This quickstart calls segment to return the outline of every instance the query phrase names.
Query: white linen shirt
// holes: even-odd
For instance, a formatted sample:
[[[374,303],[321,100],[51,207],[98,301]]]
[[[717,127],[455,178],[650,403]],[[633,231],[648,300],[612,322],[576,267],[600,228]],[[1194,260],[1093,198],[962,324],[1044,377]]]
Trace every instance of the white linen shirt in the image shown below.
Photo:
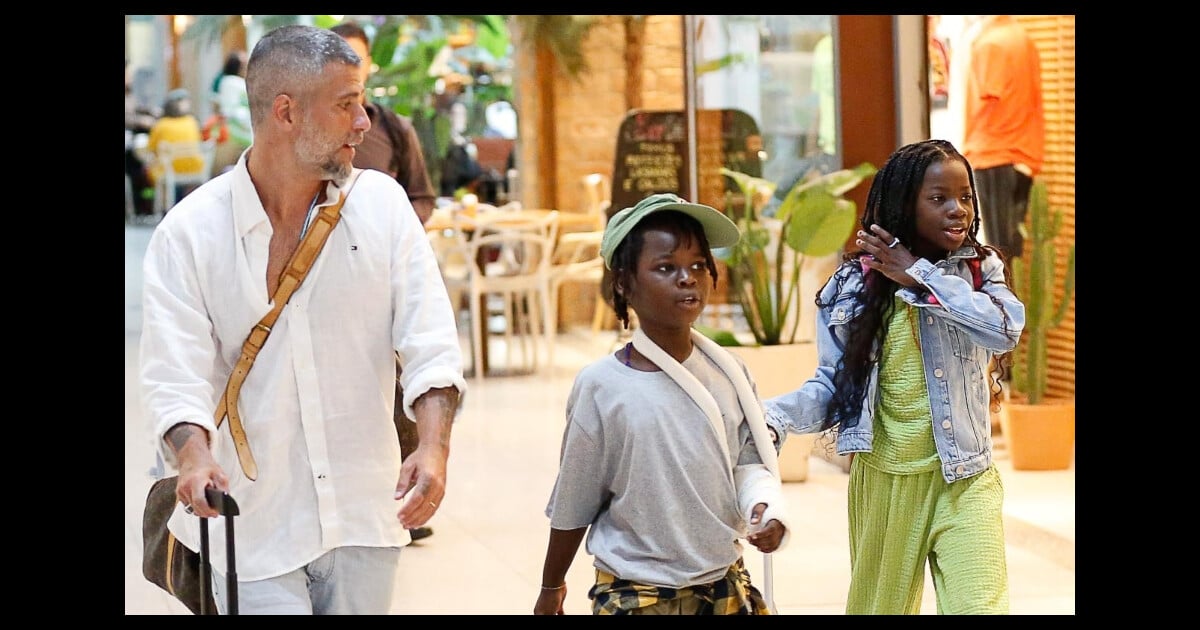
[[[230,493],[241,509],[236,521],[237,570],[241,581],[265,579],[296,569],[338,546],[401,547],[411,540],[396,516],[400,506],[394,497],[401,459],[393,418],[397,351],[401,358],[405,413],[412,419],[411,402],[431,388],[454,386],[465,394],[461,354],[454,316],[432,249],[404,191],[395,180],[377,171],[363,170],[341,212],[341,218],[307,276],[288,301],[241,388],[239,410],[260,473],[254,482],[243,475],[228,429],[215,430],[212,414],[250,330],[272,307],[265,278],[272,228],[246,168],[244,154],[234,169],[208,182],[181,200],[154,230],[144,262],[143,323],[140,360],[142,396],[151,436],[164,461],[174,469],[176,460],[162,438],[172,426],[185,421],[207,428],[215,459],[230,478]],[[199,522],[177,506],[168,526],[185,545],[198,550]],[[215,568],[225,568],[224,522],[214,518],[209,527]],[[337,186],[327,184],[327,204],[339,199]]]

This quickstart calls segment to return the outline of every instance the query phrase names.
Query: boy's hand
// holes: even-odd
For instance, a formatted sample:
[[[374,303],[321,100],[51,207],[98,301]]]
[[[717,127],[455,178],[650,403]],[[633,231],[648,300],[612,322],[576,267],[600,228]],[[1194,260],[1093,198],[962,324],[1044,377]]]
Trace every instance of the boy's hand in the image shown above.
[[[759,526],[763,515],[768,505],[764,503],[759,503],[753,508],[750,523],[750,532],[746,539],[762,553],[771,553],[779,548],[786,530],[782,523],[775,519],[771,519],[763,526]]]

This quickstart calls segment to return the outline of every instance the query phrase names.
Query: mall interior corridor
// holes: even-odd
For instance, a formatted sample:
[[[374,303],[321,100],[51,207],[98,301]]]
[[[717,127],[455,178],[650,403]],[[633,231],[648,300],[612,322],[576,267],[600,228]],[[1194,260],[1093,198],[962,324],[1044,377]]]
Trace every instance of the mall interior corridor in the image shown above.
[[[615,332],[592,336],[586,327],[559,335],[554,368],[535,375],[490,377],[482,382],[470,380],[463,410],[453,430],[447,490],[443,505],[430,522],[435,534],[404,549],[393,613],[441,615],[529,615],[537,595],[549,529],[544,510],[556,474],[566,399],[577,369],[613,348]],[[1075,614],[1075,471],[1014,472],[999,437],[996,460],[1006,492],[1004,508],[1012,614]],[[849,575],[846,505],[847,473],[822,459],[813,456],[807,481],[785,484],[785,492],[795,523],[790,543],[774,555],[772,581],[776,603],[781,614],[841,615],[844,611]],[[184,607],[141,577],[141,515],[154,458],[137,397],[136,380],[141,319],[141,259],[153,225],[125,225],[125,611],[126,615],[188,614]],[[591,560],[582,547],[568,575],[567,614],[590,614],[587,592],[594,577]],[[764,586],[762,557],[748,545],[747,566],[756,585]],[[921,612],[934,615],[936,606],[931,580],[927,579]]]

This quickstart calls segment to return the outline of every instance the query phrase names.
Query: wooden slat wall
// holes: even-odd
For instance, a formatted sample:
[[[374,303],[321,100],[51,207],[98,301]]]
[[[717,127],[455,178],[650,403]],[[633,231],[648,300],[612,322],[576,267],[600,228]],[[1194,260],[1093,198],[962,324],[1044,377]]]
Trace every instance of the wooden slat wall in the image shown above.
[[[1041,177],[1046,180],[1051,208],[1063,210],[1063,224],[1056,241],[1057,258],[1056,275],[1056,300],[1062,300],[1062,285],[1069,247],[1075,243],[1075,68],[1075,15],[1050,15],[1046,16],[1015,16],[1034,40],[1041,54],[1043,90],[1046,121],[1046,157]],[[1075,303],[1073,298],[1062,324],[1049,333],[1049,371],[1048,394],[1054,396],[1073,397],[1075,393]]]

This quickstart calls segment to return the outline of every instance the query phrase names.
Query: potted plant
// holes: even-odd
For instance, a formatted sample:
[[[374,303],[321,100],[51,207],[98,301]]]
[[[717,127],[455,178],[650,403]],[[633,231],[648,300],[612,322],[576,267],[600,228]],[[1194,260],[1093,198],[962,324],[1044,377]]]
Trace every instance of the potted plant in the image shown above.
[[[836,265],[836,257],[858,222],[856,204],[843,196],[874,175],[877,169],[867,162],[853,168],[824,173],[814,168],[798,180],[788,191],[773,212],[767,210],[778,184],[726,168],[720,170],[737,184],[744,205],[740,208],[727,197],[726,212],[738,225],[742,235],[737,245],[715,252],[729,270],[729,288],[740,307],[755,343],[742,343],[733,332],[700,326],[696,328],[742,357],[753,374],[761,397],[774,396],[798,387],[805,375],[815,372],[817,361],[813,330],[802,330],[802,306],[811,302],[814,292]],[[784,445],[780,460],[784,481],[803,481],[807,476],[807,459],[817,436],[792,436]],[[806,273],[806,264],[815,261],[827,263],[815,275]],[[830,460],[845,466],[834,454]]]
[[[728,202],[725,211],[737,223],[742,235],[738,243],[719,254],[731,272],[731,286],[757,344],[769,346],[794,343],[799,329],[801,304],[800,286],[805,260],[826,257],[839,251],[851,233],[857,220],[856,204],[843,195],[874,175],[877,169],[868,162],[855,167],[822,174],[818,169],[811,170],[791,188],[771,216],[764,216],[763,208],[775,193],[776,183],[725,168],[720,171],[735,181],[745,202],[742,212],[736,213]],[[724,342],[734,345],[741,344],[726,338]]]
[[[1055,238],[1062,224],[1062,210],[1051,210],[1045,181],[1038,179],[1031,188],[1029,210],[1028,263],[1021,257],[1012,258],[1012,281],[1015,291],[1026,307],[1026,324],[1016,351],[1006,412],[1001,414],[1002,428],[1014,469],[1027,470],[1065,469],[1069,467],[1074,447],[1074,399],[1051,396],[1048,392],[1048,332],[1063,322],[1073,296],[1075,279],[1075,245],[1070,246],[1065,269],[1061,300],[1055,304],[1055,270],[1057,262]]]

